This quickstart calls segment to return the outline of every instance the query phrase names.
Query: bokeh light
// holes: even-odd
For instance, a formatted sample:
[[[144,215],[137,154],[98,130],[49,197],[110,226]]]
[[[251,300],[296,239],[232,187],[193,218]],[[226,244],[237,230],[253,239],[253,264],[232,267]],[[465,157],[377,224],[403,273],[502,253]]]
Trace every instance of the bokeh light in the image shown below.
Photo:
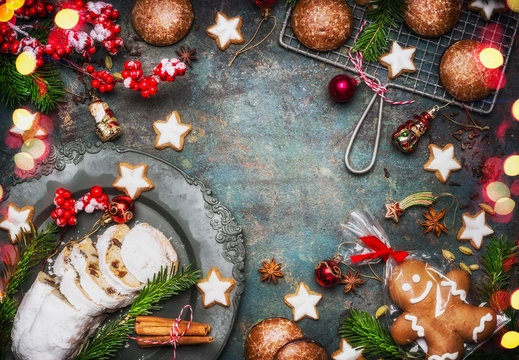
[[[77,11],[73,9],[62,9],[57,13],[55,17],[55,21],[56,25],[62,29],[68,30],[74,27],[78,24],[79,20],[79,15]]]
[[[0,184],[0,202],[3,201],[4,191],[2,186]]]
[[[506,2],[508,7],[509,7],[511,11],[515,12],[519,12],[519,0],[507,0]]]
[[[12,266],[16,265],[19,261],[19,252],[16,246],[15,246],[11,244],[6,244],[1,247],[0,248],[0,259],[2,263],[8,265],[8,266]]]
[[[45,153],[46,151],[46,147],[45,143],[41,140],[36,138],[31,138],[24,142],[24,143],[21,148],[21,151],[29,154],[36,160],[40,159]]]
[[[23,131],[30,129],[33,125],[36,115],[25,109],[21,108],[19,108],[14,111],[12,115],[12,119],[15,126],[19,129]]]
[[[502,198],[506,198],[510,196],[510,191],[507,185],[501,182],[497,181],[490,183],[486,188],[486,192],[489,199],[495,202]]]
[[[15,154],[14,158],[15,166],[21,170],[26,171],[32,170],[35,166],[35,162],[33,158],[29,153],[24,152],[20,152],[16,154]]]
[[[508,157],[505,161],[503,166],[505,174],[509,176],[515,176],[519,175],[519,155],[513,155]]]
[[[513,103],[511,110],[512,115],[518,122],[519,120],[519,99]]]
[[[481,63],[487,68],[491,69],[495,69],[503,65],[504,61],[504,60],[503,56],[500,51],[494,48],[489,47],[482,50],[479,55]]]
[[[8,6],[4,3],[5,4],[0,5],[0,22],[7,22],[11,20],[13,18],[14,14],[14,10],[7,7]]]
[[[519,196],[519,179],[516,179],[512,184],[510,187],[511,194],[515,196]]]
[[[510,303],[513,309],[519,310],[519,289],[518,289],[514,291],[511,296]]]
[[[494,210],[497,214],[502,215],[506,215],[511,214],[515,207],[515,201],[512,199],[508,197],[503,197],[496,201],[495,205],[494,206]]]
[[[9,9],[16,10],[20,8],[24,5],[25,1],[26,0],[7,0],[6,3],[6,5]]]
[[[501,346],[506,349],[514,349],[515,347],[519,346],[519,332],[513,331],[508,331],[502,336],[501,341]]]
[[[16,68],[19,73],[23,75],[29,75],[33,73],[36,69],[37,65],[36,64],[36,57],[34,53],[28,51],[24,51],[17,56],[16,63]]]

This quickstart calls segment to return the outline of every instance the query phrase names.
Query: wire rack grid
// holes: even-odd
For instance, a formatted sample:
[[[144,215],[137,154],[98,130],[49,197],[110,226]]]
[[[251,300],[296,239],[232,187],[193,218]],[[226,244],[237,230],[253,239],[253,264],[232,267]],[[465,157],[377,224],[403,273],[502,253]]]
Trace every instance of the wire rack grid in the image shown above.
[[[456,100],[441,86],[438,71],[440,60],[445,50],[456,41],[463,39],[471,39],[491,43],[493,47],[497,47],[504,54],[504,63],[501,70],[504,75],[510,57],[519,22],[517,14],[510,12],[494,14],[492,21],[487,23],[479,13],[467,9],[467,4],[463,3],[460,18],[455,28],[443,36],[435,38],[422,38],[415,34],[403,23],[398,29],[391,29],[389,35],[389,41],[396,41],[404,47],[416,47],[414,59],[417,71],[413,73],[404,73],[395,79],[389,81],[386,86],[400,89],[448,103],[452,103],[480,114],[488,114],[492,111],[497,100],[499,89],[494,91],[484,99],[475,102],[463,103]],[[292,9],[288,9],[279,38],[281,46],[304,55],[349,71],[356,72],[349,58],[348,51],[353,45],[353,37],[359,30],[364,19],[365,7],[348,1],[351,5],[354,18],[354,28],[349,40],[341,48],[326,52],[319,52],[308,49],[298,41],[291,28],[290,23]],[[363,69],[370,79],[387,79],[387,69],[378,63],[364,61]]]

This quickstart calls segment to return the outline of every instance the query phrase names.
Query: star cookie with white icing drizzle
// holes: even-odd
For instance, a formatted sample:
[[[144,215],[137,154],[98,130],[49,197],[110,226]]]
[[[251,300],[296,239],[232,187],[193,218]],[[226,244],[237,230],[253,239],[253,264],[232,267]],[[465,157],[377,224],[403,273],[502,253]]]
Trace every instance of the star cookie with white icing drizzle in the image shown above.
[[[379,62],[384,66],[388,68],[388,78],[393,79],[405,72],[411,73],[416,71],[416,67],[413,62],[413,58],[416,51],[416,47],[402,48],[395,40],[391,46],[389,53],[385,54],[380,57]]]
[[[185,137],[191,132],[192,128],[190,125],[182,123],[177,111],[173,111],[168,117],[167,121],[157,121],[152,124],[157,135],[155,147],[159,149],[170,147],[177,151],[181,151],[183,149]]]
[[[461,242],[462,240],[469,241],[473,247],[479,250],[482,245],[483,238],[494,233],[493,229],[489,227],[486,221],[485,211],[481,210],[473,216],[468,213],[464,213],[462,216],[463,227],[459,230],[457,237]]]
[[[34,207],[30,206],[22,207],[21,209],[14,205],[15,204],[9,203],[6,216],[1,220],[0,225],[0,229],[8,231],[8,235],[10,240],[13,244],[17,242],[19,235],[24,231],[26,232],[31,230],[30,222],[32,221],[34,214]]]
[[[363,359],[362,353],[362,349],[357,350],[352,347],[346,340],[347,339],[341,339],[340,346],[339,350],[338,350],[331,355],[332,360],[352,360]]]
[[[230,44],[240,44],[244,42],[241,32],[242,21],[241,17],[235,17],[229,18],[221,12],[217,12],[215,24],[206,29],[206,32],[208,36],[216,40],[217,45],[220,50],[226,50]]]
[[[447,144],[445,147],[441,148],[431,143],[429,146],[430,153],[430,157],[428,161],[424,166],[424,170],[435,172],[436,176],[440,182],[445,183],[448,179],[452,171],[456,171],[461,169],[461,165],[454,156],[454,148],[452,144]]]
[[[235,280],[231,278],[222,278],[221,274],[217,267],[213,267],[209,272],[206,278],[199,281],[196,286],[202,295],[202,303],[204,308],[209,308],[216,304],[226,307],[230,307],[230,292],[235,286]]]
[[[468,4],[468,9],[475,11],[479,11],[483,17],[486,21],[490,21],[494,13],[501,12],[506,12],[507,8],[503,1],[497,0],[486,0],[488,1],[480,0],[475,0]]]
[[[119,172],[120,176],[113,182],[113,187],[121,191],[125,192],[133,201],[144,191],[150,190],[154,188],[154,184],[146,177],[148,166],[144,164],[133,166],[127,163],[119,163]]]
[[[293,294],[289,294],[284,297],[284,300],[287,305],[293,309],[293,313],[294,321],[298,321],[306,317],[316,320],[320,319],[316,307],[318,303],[322,297],[322,295],[316,292],[311,291],[307,285],[303,282],[301,282],[298,287],[297,291]]]

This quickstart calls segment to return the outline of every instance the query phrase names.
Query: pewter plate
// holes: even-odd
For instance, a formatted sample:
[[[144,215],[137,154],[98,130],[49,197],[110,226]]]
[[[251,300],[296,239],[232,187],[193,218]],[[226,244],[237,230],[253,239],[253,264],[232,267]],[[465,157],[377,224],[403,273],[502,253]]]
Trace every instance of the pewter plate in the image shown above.
[[[204,277],[212,267],[216,266],[224,277],[233,277],[236,281],[236,287],[231,293],[231,306],[227,308],[217,305],[207,309],[203,308],[200,294],[195,287],[163,304],[163,309],[156,314],[174,319],[185,304],[192,304],[194,312],[194,321],[211,324],[211,334],[216,340],[210,344],[180,347],[177,351],[177,359],[217,359],[229,337],[237,312],[244,285],[243,265],[245,256],[241,228],[227,209],[218,200],[211,196],[211,190],[172,164],[150,154],[109,144],[99,144],[91,146],[78,142],[68,144],[64,147],[56,149],[56,156],[43,172],[8,189],[8,197],[0,205],[0,213],[4,213],[8,204],[13,203],[19,207],[30,205],[35,207],[35,225],[40,226],[49,221],[53,205],[53,197],[58,187],[68,188],[76,199],[87,192],[92,185],[100,185],[110,197],[121,193],[111,187],[118,174],[118,163],[148,164],[148,178],[156,185],[153,190],[142,193],[135,203],[135,217],[129,225],[139,222],[146,222],[162,231],[171,241],[178,254],[181,266],[186,266],[190,263],[201,269]],[[150,359],[159,360],[172,358],[172,347],[142,349],[130,340],[128,344],[114,359]],[[78,217],[78,225],[66,231],[65,239],[86,234],[101,213],[90,214],[81,213]],[[0,242],[8,241],[6,233],[1,232]]]

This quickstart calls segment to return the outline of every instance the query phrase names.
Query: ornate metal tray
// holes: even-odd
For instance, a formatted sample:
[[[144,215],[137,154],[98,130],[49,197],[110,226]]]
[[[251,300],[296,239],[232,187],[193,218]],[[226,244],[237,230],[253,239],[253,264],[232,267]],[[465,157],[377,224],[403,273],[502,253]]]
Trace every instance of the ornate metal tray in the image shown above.
[[[227,208],[222,205],[201,182],[192,178],[175,166],[157,157],[140,151],[116,146],[110,143],[90,145],[80,142],[74,142],[61,147],[53,148],[53,156],[32,178],[24,180],[16,179],[6,193],[6,198],[0,205],[0,213],[4,213],[8,203],[24,206],[30,205],[35,207],[35,225],[39,226],[49,221],[56,189],[61,186],[71,190],[75,199],[87,192],[92,185],[100,185],[110,197],[120,193],[111,186],[118,174],[118,163],[148,164],[148,178],[156,185],[153,190],[142,193],[135,203],[135,219],[131,222],[146,222],[161,230],[171,241],[178,254],[181,267],[193,262],[205,275],[213,266],[217,266],[224,277],[233,277],[236,281],[236,287],[231,293],[232,304],[229,309],[216,305],[208,309],[203,308],[200,294],[195,287],[163,304],[160,315],[175,318],[184,304],[193,305],[195,321],[211,324],[211,334],[216,340],[210,344],[180,347],[177,351],[177,359],[217,359],[224,347],[231,331],[244,287],[243,270],[245,255],[241,229]],[[141,349],[131,340],[128,346],[120,350],[116,359],[150,359],[159,360],[172,359],[172,347]],[[91,214],[81,213],[78,217],[78,225],[67,231],[65,238],[86,234],[100,213]],[[8,241],[6,232],[0,232],[0,242]]]

